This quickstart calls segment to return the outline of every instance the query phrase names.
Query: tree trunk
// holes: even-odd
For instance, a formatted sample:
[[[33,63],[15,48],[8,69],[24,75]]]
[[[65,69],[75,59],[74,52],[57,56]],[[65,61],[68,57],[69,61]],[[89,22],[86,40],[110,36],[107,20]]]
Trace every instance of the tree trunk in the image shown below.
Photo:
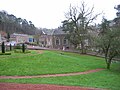
[[[82,42],[81,40],[81,54],[86,54],[86,50],[84,44],[83,40]]]
[[[110,63],[107,63],[107,69],[110,69]]]
[[[107,69],[110,69],[111,61],[113,59],[109,59],[108,61],[107,59]]]

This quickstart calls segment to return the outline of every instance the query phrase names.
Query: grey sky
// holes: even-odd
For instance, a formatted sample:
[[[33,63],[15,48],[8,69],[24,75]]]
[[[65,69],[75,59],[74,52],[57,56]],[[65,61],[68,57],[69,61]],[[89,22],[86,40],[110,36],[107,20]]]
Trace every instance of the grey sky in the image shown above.
[[[72,6],[80,6],[81,1],[84,1],[82,0],[0,0],[0,10],[6,10],[9,14],[13,14],[18,17],[24,18],[28,20],[30,20],[36,25],[34,26],[45,28],[56,28],[61,25],[61,21],[65,20],[65,18],[64,13],[68,11],[71,2]],[[120,0],[84,0],[88,7],[92,7],[94,5],[96,14],[103,11],[105,13],[104,16],[109,20],[110,20],[116,17],[116,10],[114,8],[115,5],[120,4]],[[97,22],[99,22],[101,21],[102,15],[98,17]]]

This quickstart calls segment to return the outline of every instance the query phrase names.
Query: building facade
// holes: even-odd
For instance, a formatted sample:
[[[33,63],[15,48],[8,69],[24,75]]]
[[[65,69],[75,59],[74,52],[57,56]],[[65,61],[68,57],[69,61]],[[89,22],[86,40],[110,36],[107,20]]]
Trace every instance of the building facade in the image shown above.
[[[11,41],[13,41],[17,43],[21,43],[30,42],[34,42],[34,40],[33,36],[32,36],[25,34],[19,34],[13,33],[12,35],[11,33],[10,40]]]
[[[2,42],[2,38],[0,33],[0,44]]]
[[[6,41],[7,33],[6,32],[0,31],[0,42],[6,42],[7,40]]]
[[[66,35],[68,34],[61,30],[63,29],[59,28],[57,28],[59,29],[46,30],[42,30],[42,33],[39,39],[40,43],[40,46],[49,48],[62,49],[67,49],[71,47],[71,45],[69,41],[68,40],[67,38],[66,40]]]

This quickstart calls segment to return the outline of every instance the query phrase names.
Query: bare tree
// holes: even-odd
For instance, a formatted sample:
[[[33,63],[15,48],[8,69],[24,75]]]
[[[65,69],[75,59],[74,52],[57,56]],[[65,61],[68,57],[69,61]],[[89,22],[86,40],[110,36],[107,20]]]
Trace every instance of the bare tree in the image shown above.
[[[93,15],[94,11],[94,6],[91,8],[87,8],[87,4],[86,6],[85,2],[82,2],[80,7],[77,7],[73,6],[72,8],[71,4],[68,12],[68,13],[65,14],[65,15],[67,19],[68,20],[64,20],[67,22],[63,22],[63,29],[64,27],[65,31],[69,31],[70,35],[69,38],[74,36],[74,38],[77,38],[77,42],[79,46],[80,44],[81,48],[81,53],[86,53],[85,41],[88,37],[88,28],[89,26],[93,21],[94,20],[100,15],[100,13],[95,15]],[[68,28],[72,27],[71,28],[71,29]]]

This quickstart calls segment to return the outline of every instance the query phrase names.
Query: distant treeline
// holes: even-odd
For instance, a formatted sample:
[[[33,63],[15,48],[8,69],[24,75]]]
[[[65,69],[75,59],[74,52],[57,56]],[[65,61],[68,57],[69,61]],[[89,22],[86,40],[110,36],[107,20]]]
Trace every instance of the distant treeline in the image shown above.
[[[18,18],[14,15],[13,14],[9,14],[5,11],[0,11],[0,31],[4,31],[4,32],[12,34],[13,33],[20,33],[25,34],[34,35],[37,29],[31,21],[27,21],[26,19]]]

